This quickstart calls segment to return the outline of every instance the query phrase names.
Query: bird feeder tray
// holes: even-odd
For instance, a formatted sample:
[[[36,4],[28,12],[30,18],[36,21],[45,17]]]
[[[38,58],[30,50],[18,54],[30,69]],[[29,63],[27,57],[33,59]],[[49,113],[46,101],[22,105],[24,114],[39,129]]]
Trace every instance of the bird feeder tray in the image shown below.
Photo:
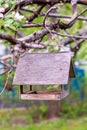
[[[37,53],[31,53],[33,54],[28,53],[20,57],[18,62],[14,78],[13,83],[15,85],[20,85],[21,97],[21,99],[30,100],[60,100],[64,98],[68,95],[69,95],[69,87],[66,88],[68,89],[64,89],[64,85],[67,85],[69,80],[69,77],[72,78],[75,76],[74,73],[71,61],[72,55],[72,53],[70,52],[61,52],[59,53],[41,53],[35,54]],[[33,85],[58,85],[60,86],[60,90],[52,90],[46,91],[48,90],[36,91],[36,90],[34,91],[31,89],[27,92],[24,92],[23,89],[24,85],[30,85],[30,88],[32,84]],[[35,86],[37,87],[39,86]]]
[[[21,93],[21,99],[26,100],[61,100],[65,98],[65,97],[69,95],[69,87],[67,90],[63,90],[63,89],[59,91],[55,90],[51,90],[47,91],[46,90],[42,91],[30,91]]]

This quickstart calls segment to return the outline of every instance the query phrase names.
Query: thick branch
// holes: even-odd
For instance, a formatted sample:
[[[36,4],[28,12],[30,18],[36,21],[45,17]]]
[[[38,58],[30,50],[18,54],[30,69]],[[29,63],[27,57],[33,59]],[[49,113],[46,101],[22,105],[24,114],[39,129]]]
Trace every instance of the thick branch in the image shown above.
[[[57,4],[62,2],[63,3],[70,3],[71,0],[23,0],[19,2],[14,6],[15,7],[11,10],[16,10],[18,6],[19,7],[21,8],[32,4],[45,5],[49,4],[52,5]],[[78,4],[80,4],[87,5],[87,1],[85,0],[78,0]],[[7,7],[3,13],[4,14],[5,14],[10,10],[9,6],[8,9]]]
[[[48,30],[45,29],[38,31],[32,34],[22,38],[17,39],[20,41],[31,42],[35,42],[35,41],[40,39],[45,36],[45,35],[49,33]]]
[[[13,45],[21,44],[20,45],[20,47],[25,49],[28,48],[42,49],[46,47],[42,44],[38,44],[40,45],[32,43],[32,40],[31,43],[28,43],[24,42],[24,40],[21,41],[16,39],[17,38],[14,38],[11,36],[7,34],[0,33],[0,39],[5,40],[6,40],[12,44]]]
[[[7,34],[1,33],[0,34],[0,39],[5,40],[6,40],[11,43],[13,44],[11,45],[15,45],[20,43],[20,41],[19,41],[15,38],[14,38],[11,36]]]
[[[20,5],[21,7],[24,6],[28,5],[29,4],[53,4],[62,3],[60,2],[66,3],[64,2],[70,3],[71,0],[24,0],[18,3],[17,4],[16,6]],[[83,4],[87,5],[87,1],[79,0],[78,1],[79,4]]]

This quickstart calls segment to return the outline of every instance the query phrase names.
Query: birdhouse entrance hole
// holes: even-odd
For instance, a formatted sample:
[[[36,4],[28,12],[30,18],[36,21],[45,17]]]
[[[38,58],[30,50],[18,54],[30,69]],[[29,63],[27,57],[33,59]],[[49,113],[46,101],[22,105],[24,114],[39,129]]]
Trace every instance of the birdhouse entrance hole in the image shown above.
[[[23,56],[20,57],[17,67],[13,82],[13,84],[20,85],[20,93],[21,99],[28,100],[60,100],[64,98],[69,95],[69,85],[66,84],[68,84],[69,78],[74,77],[74,73],[73,68],[71,63],[71,59],[72,55],[71,52],[62,52],[60,53],[41,53],[37,54],[33,53],[33,54],[28,53]],[[33,86],[35,86],[39,88],[38,86],[45,85],[43,86],[52,85],[58,85],[59,90],[35,90],[34,91]],[[29,91],[24,91],[23,89],[25,86],[26,85],[30,86]],[[67,88],[66,90],[65,85],[67,85]]]

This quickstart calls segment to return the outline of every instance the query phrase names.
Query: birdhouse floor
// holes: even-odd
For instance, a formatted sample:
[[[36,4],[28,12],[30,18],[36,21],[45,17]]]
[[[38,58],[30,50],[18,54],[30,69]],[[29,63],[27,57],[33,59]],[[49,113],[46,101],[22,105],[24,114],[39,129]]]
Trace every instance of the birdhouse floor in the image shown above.
[[[29,91],[21,94],[21,99],[26,100],[61,100],[67,96],[68,96],[69,92],[67,90],[65,93],[61,93],[63,92],[59,90],[48,90],[50,91],[44,90],[46,91]]]

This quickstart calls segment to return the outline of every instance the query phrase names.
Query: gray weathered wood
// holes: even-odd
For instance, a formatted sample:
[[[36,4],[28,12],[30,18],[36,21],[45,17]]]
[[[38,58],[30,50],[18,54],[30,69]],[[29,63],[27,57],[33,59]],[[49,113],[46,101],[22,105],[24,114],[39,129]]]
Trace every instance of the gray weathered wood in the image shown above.
[[[22,99],[26,100],[24,99],[29,100],[27,99],[32,100],[60,100],[61,96],[61,95],[60,91],[37,91],[34,93],[29,91],[28,93],[21,94],[21,99]]]
[[[54,90],[48,91],[31,91],[24,93],[20,95],[21,99],[26,100],[61,100],[65,98],[65,97],[69,95],[69,89],[65,90],[64,91],[64,87],[62,85],[62,90],[60,91],[54,91],[56,90],[52,91]]]
[[[33,54],[28,53],[23,56],[20,57],[17,67],[13,82],[13,84],[22,85],[40,85],[57,84],[68,84],[69,73],[70,71],[71,56],[71,52],[62,52],[60,53],[41,53],[37,54],[33,53]]]
[[[21,99],[24,100],[61,100],[61,98],[60,94],[49,94],[51,95],[45,94],[30,94],[32,95],[28,94],[21,94]]]

